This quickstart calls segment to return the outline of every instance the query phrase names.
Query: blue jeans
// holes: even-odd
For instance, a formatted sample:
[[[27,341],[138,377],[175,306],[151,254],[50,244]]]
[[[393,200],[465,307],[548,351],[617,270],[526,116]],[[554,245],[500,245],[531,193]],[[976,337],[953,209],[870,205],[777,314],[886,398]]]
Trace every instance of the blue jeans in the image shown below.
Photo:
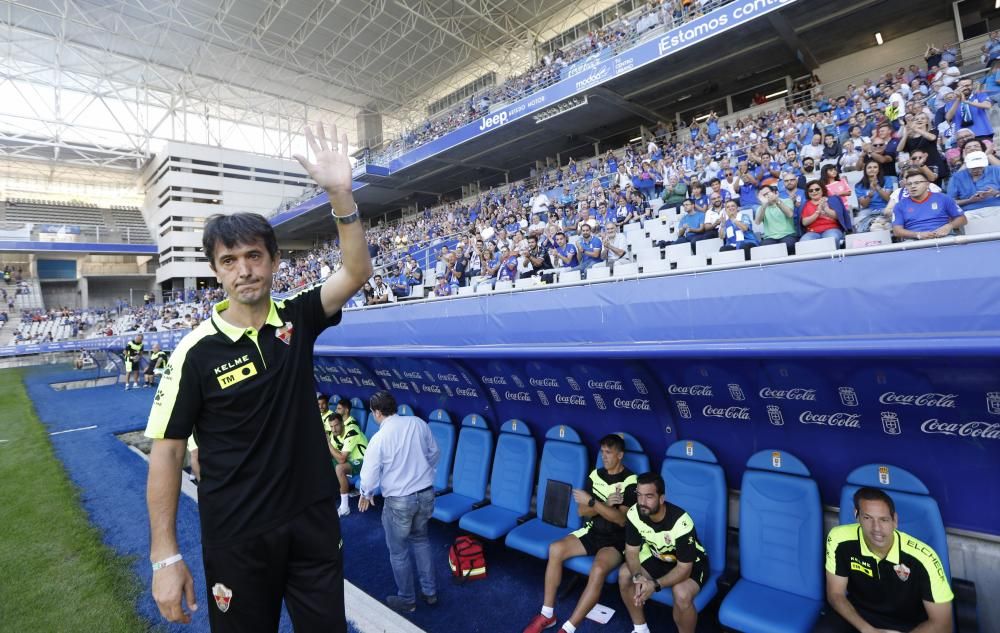
[[[829,237],[834,237],[838,245],[844,237],[844,233],[839,229],[829,229],[821,233],[808,231],[803,234],[799,241],[806,241],[819,239]]]
[[[436,595],[436,585],[427,528],[428,522],[433,512],[435,498],[433,488],[402,497],[385,497],[382,515],[382,522],[384,529],[398,596],[406,602],[414,603],[416,599],[414,588],[414,576],[410,556],[410,546],[412,548],[422,593],[427,596]]]

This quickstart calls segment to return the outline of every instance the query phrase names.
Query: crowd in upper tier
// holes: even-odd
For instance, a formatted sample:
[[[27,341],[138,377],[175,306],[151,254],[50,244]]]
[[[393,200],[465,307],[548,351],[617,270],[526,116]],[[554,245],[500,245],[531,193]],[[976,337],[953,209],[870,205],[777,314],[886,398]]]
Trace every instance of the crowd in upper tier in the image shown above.
[[[523,73],[509,78],[501,84],[489,87],[448,110],[437,114],[371,153],[367,158],[368,162],[381,165],[408,150],[434,140],[455,129],[487,114],[498,104],[512,103],[560,80],[563,69],[590,56],[599,56],[610,50],[618,54],[655,30],[666,30],[686,23],[718,7],[728,4],[733,0],[650,0],[646,6],[631,17],[623,16],[597,30],[589,32],[586,37],[562,49],[543,55],[536,64]]]
[[[407,257],[410,243],[456,235],[434,261],[437,294],[450,294],[467,283],[522,278],[557,268],[581,268],[631,257],[622,229],[628,224],[646,221],[664,208],[683,208],[673,239],[689,243],[717,237],[723,240],[722,250],[750,249],[760,244],[785,243],[791,252],[797,242],[831,236],[841,245],[846,234],[891,229],[895,240],[935,238],[960,231],[968,218],[995,215],[1000,195],[1000,164],[993,141],[1000,82],[1000,35],[993,33],[983,48],[987,71],[984,76],[966,77],[954,50],[928,47],[925,66],[912,65],[847,86],[843,94],[828,96],[816,85],[811,107],[785,108],[723,122],[713,113],[706,120],[672,132],[662,125],[640,144],[542,172],[535,179],[488,191],[471,199],[446,204],[408,220],[393,239],[385,239],[385,228],[371,235],[387,273],[366,290],[364,301],[379,303],[387,293],[406,296],[410,287],[422,283],[421,263]]]

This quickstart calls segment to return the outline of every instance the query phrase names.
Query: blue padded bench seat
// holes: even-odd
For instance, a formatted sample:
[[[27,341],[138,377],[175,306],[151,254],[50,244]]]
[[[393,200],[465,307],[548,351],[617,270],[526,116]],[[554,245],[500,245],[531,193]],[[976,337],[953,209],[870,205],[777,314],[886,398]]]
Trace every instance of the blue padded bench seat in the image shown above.
[[[823,517],[818,487],[804,464],[793,455],[779,451],[764,450],[754,454],[748,461],[742,480],[740,500],[740,577],[720,606],[719,621],[725,627],[748,633],[807,633],[811,631],[825,600],[823,561],[824,551]]]
[[[447,412],[442,409],[435,409],[429,416],[428,426],[434,438],[439,450],[439,459],[435,473],[434,486],[435,491],[439,492],[447,489],[452,468],[457,438],[457,432]]]
[[[473,505],[483,500],[486,495],[487,475],[493,451],[493,439],[485,421],[480,415],[470,414],[463,419],[455,453],[454,466],[452,477],[453,492],[439,497],[435,500],[435,507],[432,517],[443,522],[450,523],[455,522],[472,509]]]
[[[490,504],[465,514],[458,523],[460,528],[491,540],[502,537],[515,527],[518,519],[530,511],[531,485],[536,463],[536,443],[527,425],[523,421],[511,419],[503,424],[497,442],[490,483]]]
[[[544,560],[548,558],[548,548],[551,543],[562,538],[580,527],[581,521],[575,502],[571,497],[567,513],[566,527],[559,527],[543,522],[541,518],[544,512],[543,506],[547,482],[553,480],[568,483],[574,488],[582,488],[588,471],[587,467],[588,461],[587,452],[576,431],[566,425],[557,425],[547,431],[543,448],[536,491],[536,503],[538,516],[516,527],[507,535],[506,542],[507,546]]]
[[[709,577],[693,601],[697,611],[701,612],[718,593],[718,581],[725,569],[727,559],[728,495],[724,473],[714,453],[699,441],[675,441],[668,449],[660,472],[664,479],[667,498],[687,512],[694,522],[696,532],[709,558]],[[661,591],[653,594],[652,599],[673,607],[673,596],[671,591]]]

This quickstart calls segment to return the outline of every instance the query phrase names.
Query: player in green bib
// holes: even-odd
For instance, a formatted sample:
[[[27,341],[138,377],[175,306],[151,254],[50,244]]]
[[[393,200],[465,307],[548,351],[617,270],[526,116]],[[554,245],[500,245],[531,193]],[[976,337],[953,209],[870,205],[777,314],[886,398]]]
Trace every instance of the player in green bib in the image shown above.
[[[144,373],[145,382],[144,387],[148,388],[154,386],[154,380],[157,375],[162,375],[165,369],[169,355],[167,352],[161,349],[159,343],[153,345],[148,364]]]
[[[625,562],[619,572],[619,584],[621,595],[634,625],[633,633],[649,633],[644,614],[644,605],[654,592],[670,588],[674,602],[673,617],[679,633],[695,633],[698,614],[693,604],[693,600],[709,576],[708,555],[698,539],[693,520],[683,509],[665,500],[665,482],[659,474],[650,472],[639,475],[637,481],[636,504],[627,512]]]
[[[543,605],[540,611],[524,629],[524,633],[538,633],[556,624],[554,609],[564,561],[568,558],[587,555],[594,556],[587,584],[571,616],[561,627],[560,633],[574,633],[599,600],[606,576],[622,563],[625,543],[626,512],[636,499],[636,475],[622,464],[625,448],[624,438],[616,434],[610,434],[601,439],[600,447],[604,468],[593,469],[590,474],[583,490],[572,490],[580,515],[586,520],[583,527],[550,545],[545,575]]]
[[[144,350],[143,340],[143,336],[140,332],[133,339],[126,344],[123,351],[124,361],[124,367],[126,375],[125,384],[125,390],[130,389],[130,381],[132,381],[132,388],[140,388],[139,379],[141,358]]]
[[[331,441],[331,452],[337,464],[335,468],[340,487],[341,502],[338,510],[339,516],[345,516],[350,513],[349,502],[349,477],[361,472],[364,456],[368,446],[368,440],[357,421],[350,415],[351,403],[349,399],[343,398],[337,404],[334,419],[338,417],[342,420],[339,433],[335,433],[339,441],[339,447]]]

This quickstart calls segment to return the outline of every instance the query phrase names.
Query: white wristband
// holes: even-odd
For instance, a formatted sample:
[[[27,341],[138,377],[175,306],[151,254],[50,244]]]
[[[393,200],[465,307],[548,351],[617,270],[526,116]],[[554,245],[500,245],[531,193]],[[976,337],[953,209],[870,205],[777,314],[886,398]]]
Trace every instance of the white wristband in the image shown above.
[[[183,560],[183,556],[179,553],[174,555],[160,561],[152,563],[152,571],[157,571],[161,569],[174,564]]]

